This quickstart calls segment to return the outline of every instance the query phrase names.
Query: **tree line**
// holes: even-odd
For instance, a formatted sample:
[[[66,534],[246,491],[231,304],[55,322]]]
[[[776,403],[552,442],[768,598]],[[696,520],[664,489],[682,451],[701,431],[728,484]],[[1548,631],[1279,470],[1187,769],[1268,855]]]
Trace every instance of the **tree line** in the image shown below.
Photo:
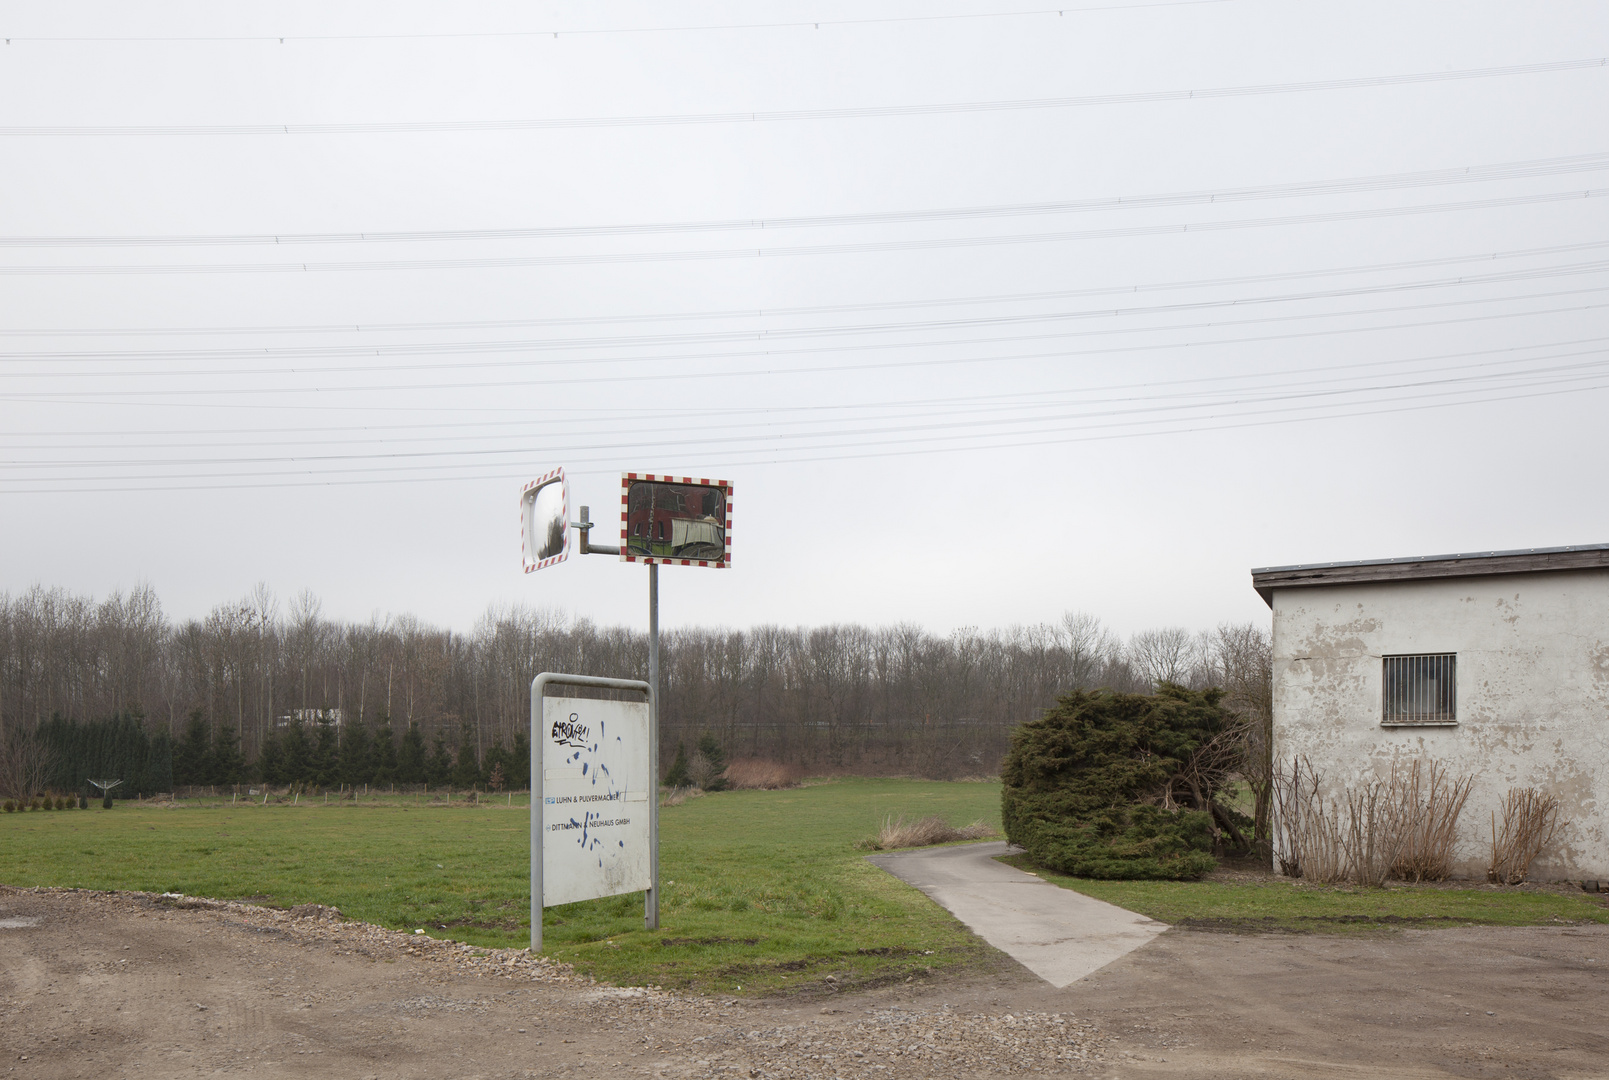
[[[233,783],[235,778],[316,784],[433,783],[486,787],[499,767],[505,784],[525,786],[530,680],[542,670],[646,678],[647,634],[526,607],[491,607],[467,634],[404,615],[353,623],[324,617],[318,598],[304,592],[283,603],[263,586],[196,619],[170,620],[153,590],[144,586],[98,600],[43,586],[0,598],[0,727],[9,739],[52,723],[85,724],[121,718],[169,741],[174,783]],[[1250,623],[1199,632],[1167,627],[1120,637],[1091,615],[1074,612],[1053,623],[937,634],[913,625],[681,629],[661,634],[661,760],[670,763],[675,746],[711,736],[729,758],[756,757],[822,770],[911,774],[940,778],[995,773],[1016,725],[1038,716],[1065,692],[1099,687],[1146,693],[1159,683],[1223,686],[1237,709],[1267,711],[1270,654],[1267,629]]]
[[[527,788],[530,765],[529,739],[524,731],[516,731],[507,749],[498,737],[484,754],[478,753],[472,725],[462,723],[452,746],[445,732],[438,730],[428,744],[420,724],[411,725],[397,736],[383,708],[375,724],[335,722],[328,719],[307,722],[295,717],[263,739],[255,759],[248,764],[233,724],[221,725],[215,737],[200,709],[190,715],[183,735],[172,743],[172,783],[181,786],[229,786],[256,779],[274,785],[298,784],[317,789],[422,785],[495,791]]]

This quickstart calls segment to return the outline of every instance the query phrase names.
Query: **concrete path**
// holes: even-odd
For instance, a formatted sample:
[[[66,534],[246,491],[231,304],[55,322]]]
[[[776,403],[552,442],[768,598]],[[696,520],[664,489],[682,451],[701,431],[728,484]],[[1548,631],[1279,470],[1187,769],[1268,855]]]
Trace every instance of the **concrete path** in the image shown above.
[[[1038,877],[995,861],[995,857],[1015,850],[1002,841],[905,851],[869,856],[868,860],[924,892],[984,939],[1057,988],[1064,987],[1144,945],[1167,928],[1167,924],[1051,884]]]

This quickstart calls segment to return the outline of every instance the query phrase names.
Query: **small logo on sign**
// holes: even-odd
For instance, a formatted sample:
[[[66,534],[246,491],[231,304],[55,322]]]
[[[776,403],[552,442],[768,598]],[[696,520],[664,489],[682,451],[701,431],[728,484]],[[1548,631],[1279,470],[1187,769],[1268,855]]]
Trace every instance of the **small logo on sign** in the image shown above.
[[[579,722],[578,713],[570,713],[568,720],[555,721],[551,730],[551,738],[556,744],[570,747],[585,748],[588,731],[587,727]]]

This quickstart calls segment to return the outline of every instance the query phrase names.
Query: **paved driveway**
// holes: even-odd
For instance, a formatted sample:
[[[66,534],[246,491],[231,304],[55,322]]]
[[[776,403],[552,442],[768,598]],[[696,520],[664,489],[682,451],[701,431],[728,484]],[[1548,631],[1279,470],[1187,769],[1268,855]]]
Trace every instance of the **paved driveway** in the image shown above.
[[[1057,988],[1065,987],[1147,943],[1168,928],[1166,924],[1046,882],[1038,877],[995,861],[997,856],[1016,850],[1001,841],[894,852],[869,856],[869,861],[913,885],[958,917],[969,929]]]

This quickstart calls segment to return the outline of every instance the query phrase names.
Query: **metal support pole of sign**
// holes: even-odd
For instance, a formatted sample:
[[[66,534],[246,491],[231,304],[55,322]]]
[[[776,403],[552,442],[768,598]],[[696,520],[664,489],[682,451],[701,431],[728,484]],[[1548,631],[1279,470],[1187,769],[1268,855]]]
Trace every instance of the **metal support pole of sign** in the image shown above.
[[[541,952],[543,929],[543,786],[545,778],[543,756],[542,701],[546,672],[534,679],[531,688],[530,776],[530,909],[531,921],[530,952],[535,955]]]
[[[645,893],[645,929],[654,930],[659,929],[659,865],[658,861],[659,759],[659,724],[658,701],[659,671],[658,594],[658,564],[649,563],[649,694],[650,716],[649,754],[650,888]],[[579,508],[579,521],[574,524],[580,534],[579,554],[596,554],[621,555],[621,548],[591,544],[590,533],[595,524],[590,519],[590,507],[582,504]],[[533,727],[533,748],[537,742]],[[533,709],[537,705],[533,697]]]
[[[541,754],[545,745],[543,726],[543,699],[546,687],[552,685],[582,686],[608,689],[637,691],[645,694],[652,703],[651,685],[645,681],[544,672],[534,678],[531,685],[531,770],[530,781],[531,795],[530,820],[531,953],[539,953],[542,946],[543,873],[543,789],[545,777]],[[649,777],[651,836],[654,842],[650,859],[653,872],[651,898],[657,894],[657,772]],[[650,763],[657,767],[657,755],[650,744]]]
[[[659,926],[659,885],[658,840],[659,721],[658,710],[659,667],[658,596],[658,565],[651,562],[648,566],[649,606],[649,783],[650,876],[651,887],[645,894],[645,926],[647,930],[657,930]]]

